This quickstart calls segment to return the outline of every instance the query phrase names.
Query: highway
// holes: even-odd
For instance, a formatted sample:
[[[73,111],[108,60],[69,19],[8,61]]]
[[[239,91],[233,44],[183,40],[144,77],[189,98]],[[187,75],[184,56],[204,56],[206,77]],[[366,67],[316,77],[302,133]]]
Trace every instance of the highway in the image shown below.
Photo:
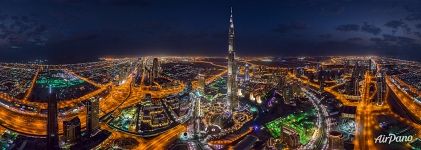
[[[40,69],[38,68],[31,82],[31,84],[27,91],[26,90],[25,97],[24,96],[23,101],[28,101],[31,93],[32,93],[32,91],[35,85],[37,78],[38,80],[38,74],[39,76]]]
[[[329,133],[331,129],[330,124],[330,120],[328,117],[328,113],[325,107],[324,107],[317,103],[321,101],[320,99],[319,99],[305,88],[302,88],[302,89],[309,99],[316,110],[317,112],[317,124],[316,122],[317,127],[310,141],[306,145],[302,146],[302,149],[326,149],[327,147],[327,133]]]
[[[352,102],[345,98],[346,97],[345,94],[342,94],[333,90],[337,85],[332,85],[334,86],[324,88],[325,91],[331,94],[344,105],[351,106],[356,106],[357,104],[353,102]],[[319,85],[309,81],[310,80],[306,79],[299,78],[291,73],[288,73],[288,76],[299,81],[304,84],[309,85],[317,89],[321,88],[320,87]]]
[[[134,147],[134,149],[143,150],[148,150],[157,149],[155,150],[165,149],[166,147],[167,146],[181,135],[181,133],[184,133],[187,129],[186,125],[179,125],[175,127],[170,129],[164,133],[151,139],[147,140],[137,135],[127,133],[112,129],[107,125],[103,123],[102,122],[101,128],[109,131],[112,132],[111,136],[108,138],[98,146],[96,147],[99,149],[111,149],[115,146],[114,143],[115,140],[125,138],[134,138],[139,144]]]
[[[372,83],[372,75],[371,75],[368,70],[365,74],[364,79],[364,83],[362,89],[361,96],[361,100],[358,105],[357,108],[356,117],[355,122],[356,120],[356,131],[354,143],[354,149],[357,150],[366,150],[368,149],[373,150],[377,149],[374,143],[374,138],[373,133],[375,126],[376,122],[373,113],[373,104],[371,103],[370,94],[370,87]]]
[[[421,121],[421,112],[420,114],[421,108],[421,104],[417,102],[407,93],[398,88],[396,84],[392,82],[393,80],[393,78],[389,76],[386,76],[386,83],[387,85],[390,89],[397,97],[399,101],[409,112],[409,113],[419,119],[417,120],[420,121]]]

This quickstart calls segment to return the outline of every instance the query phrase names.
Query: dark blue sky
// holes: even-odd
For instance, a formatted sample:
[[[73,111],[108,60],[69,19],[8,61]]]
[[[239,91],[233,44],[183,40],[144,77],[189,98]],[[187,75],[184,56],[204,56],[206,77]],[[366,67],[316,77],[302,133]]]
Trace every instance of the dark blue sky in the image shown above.
[[[103,56],[114,55],[122,56],[127,55],[205,55],[220,56],[225,55],[227,48],[227,32],[229,12],[229,6],[233,5],[236,30],[237,51],[240,56],[254,55],[267,56],[329,55],[362,55],[369,54],[384,55],[416,60],[421,60],[421,3],[417,0],[283,0],[264,1],[246,0],[241,1],[213,0],[206,1],[194,0],[163,1],[155,0],[0,0],[0,59],[7,61],[18,61],[37,58],[46,58],[54,61],[58,60],[81,61]]]

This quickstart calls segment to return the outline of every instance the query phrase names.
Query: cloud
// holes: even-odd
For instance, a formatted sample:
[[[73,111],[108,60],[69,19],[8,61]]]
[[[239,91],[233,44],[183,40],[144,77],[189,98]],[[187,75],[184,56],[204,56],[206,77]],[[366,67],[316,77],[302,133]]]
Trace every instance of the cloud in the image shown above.
[[[152,0],[14,0],[21,3],[28,2],[30,3],[39,2],[44,4],[47,3],[62,5],[73,4],[84,4],[103,5],[122,6],[147,6],[151,4],[152,2]]]
[[[421,20],[421,13],[413,13],[409,15],[405,18],[405,19],[409,21],[417,21]]]
[[[417,3],[415,4],[410,5],[406,5],[404,8],[409,12],[408,16],[405,17],[406,20],[411,21],[420,21],[421,19],[421,2],[417,1]]]
[[[321,9],[321,14],[330,15],[339,15],[343,13],[344,11],[345,13],[345,6],[336,4],[336,5],[329,6],[323,7]]]
[[[380,28],[373,25],[369,24],[365,22],[364,23],[361,27],[361,31],[375,35],[376,35],[380,34],[382,30]]]
[[[374,37],[369,39],[371,40],[369,41],[371,41],[375,43],[380,45],[384,45],[384,43],[386,43],[382,38]]]
[[[284,24],[278,24],[276,28],[272,30],[275,32],[280,33],[284,33],[298,31],[304,30],[308,29],[308,25],[300,22],[290,22],[292,23]]]
[[[96,0],[100,2],[99,3],[109,4],[119,6],[146,6],[151,4],[152,2],[152,0]]]
[[[348,38],[347,41],[354,42],[363,41],[363,39],[359,37],[354,37],[352,38]]]
[[[414,36],[415,35],[419,38],[421,38],[421,32],[414,32]]]
[[[418,0],[417,2],[416,0],[417,4],[407,5],[403,6],[405,7],[403,8],[409,12],[413,12],[412,13],[416,12],[420,12],[421,8],[421,5],[417,5],[420,4],[421,4]]]
[[[394,42],[398,40],[398,37],[393,35],[385,34],[383,34],[383,40],[386,41],[390,42]]]
[[[1,45],[5,46],[6,45],[12,47],[21,47],[25,45],[27,46],[32,45],[43,45],[49,40],[48,35],[49,28],[45,25],[34,19],[27,19],[30,17],[23,15],[16,15],[0,14],[0,35]]]
[[[402,26],[402,29],[404,29],[408,35],[409,34],[411,33],[411,28],[406,24]]]
[[[421,24],[417,24],[414,26],[418,29],[421,29]]]
[[[399,29],[403,29],[403,30],[407,32],[405,33],[411,33],[411,29],[406,23],[401,20],[393,20],[391,21],[390,21],[386,23],[385,22],[385,26],[393,29],[392,32],[394,33]]]
[[[390,48],[388,49],[394,48],[398,50],[411,49],[412,49],[415,47],[416,47],[420,48],[421,46],[420,44],[417,44],[415,39],[407,37],[402,36],[398,36],[387,34],[383,34],[383,38],[377,38],[379,37],[372,38],[369,40],[375,43],[375,46],[383,48]]]
[[[337,31],[347,32],[352,31],[359,31],[360,29],[360,25],[356,24],[344,24],[346,25],[341,25],[336,28]]]
[[[320,34],[319,37],[323,39],[328,39],[332,38],[332,35],[330,34]]]
[[[385,24],[386,27],[388,27],[396,29],[406,24],[402,21],[400,20],[393,20],[391,21],[390,21],[386,23]]]
[[[387,34],[383,34],[383,38],[382,40],[386,42],[390,42],[394,43],[393,42],[397,44],[413,44],[416,40],[412,38],[401,36],[396,36]]]
[[[415,39],[407,37],[398,36],[398,42],[397,40],[398,44],[405,45],[416,44],[413,42],[417,41]]]

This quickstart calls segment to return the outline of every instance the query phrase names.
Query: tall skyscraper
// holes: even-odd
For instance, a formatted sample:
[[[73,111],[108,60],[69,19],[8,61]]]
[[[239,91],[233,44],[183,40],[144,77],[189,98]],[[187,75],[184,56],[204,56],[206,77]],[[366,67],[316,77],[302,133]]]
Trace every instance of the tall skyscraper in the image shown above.
[[[249,64],[247,64],[245,65],[244,76],[244,81],[247,82],[250,80],[250,76],[249,72],[250,68],[249,69]]]
[[[205,78],[204,74],[199,74],[198,77],[198,89],[201,95],[204,95],[205,94],[204,90],[205,92],[205,87],[206,83],[205,82]]]
[[[86,120],[87,126],[87,131],[88,135],[92,136],[99,128],[99,116],[98,118],[99,112],[99,100],[95,99],[91,99],[93,100],[88,100],[86,104],[87,110],[87,116]]]
[[[354,96],[358,96],[359,94],[359,79],[357,78],[356,77],[353,81],[353,88]]]
[[[282,91],[282,95],[284,99],[284,103],[287,104],[293,104],[293,91],[291,87],[291,85],[287,85],[289,86],[285,86]]]
[[[319,92],[322,93],[323,93],[324,89],[324,84],[325,74],[322,66],[320,66],[320,69],[318,77],[319,84],[320,88],[319,86]]]
[[[137,69],[135,80],[135,84],[138,85],[142,84],[141,83],[141,81],[144,69],[143,66],[143,60],[142,58],[138,58],[137,65],[136,69]]]
[[[237,68],[236,64],[235,55],[234,34],[234,27],[232,9],[231,7],[231,13],[229,22],[230,22],[229,28],[228,39],[228,68],[227,95],[227,105],[230,107],[231,111],[237,108],[239,104],[237,92],[238,92],[237,88],[237,84],[236,80],[237,76]]]
[[[147,85],[153,85],[154,79],[153,70],[152,69],[154,68],[146,70],[148,71],[148,81]]]
[[[50,84],[49,88],[48,105],[48,113],[47,132],[47,138],[48,142],[47,145],[48,149],[59,149],[59,145],[58,128],[58,118],[57,120],[58,115],[57,106],[57,102],[56,93],[55,93]]]
[[[358,61],[354,66],[353,70],[352,68],[351,80],[348,87],[348,91],[349,91],[351,95],[358,96],[359,94],[359,72]]]
[[[81,123],[79,118],[78,117],[74,117],[74,118],[68,121],[64,121],[63,123],[64,137],[64,141],[69,144],[73,144],[77,142],[80,139],[81,135]]]
[[[154,79],[158,77],[159,77],[159,63],[158,58],[154,58],[153,60],[152,71],[152,78]]]
[[[190,99],[193,105],[193,117],[191,120],[189,127],[191,128],[190,131],[192,131],[193,137],[195,138],[199,138],[201,137],[200,130],[201,127],[200,126],[202,117],[201,106],[201,96],[197,95],[192,92],[191,94],[190,92]]]
[[[384,78],[382,74],[383,73],[378,72],[380,73],[377,73],[376,77],[377,83],[377,103],[378,105],[382,105],[383,104],[384,92],[386,87],[384,85]]]

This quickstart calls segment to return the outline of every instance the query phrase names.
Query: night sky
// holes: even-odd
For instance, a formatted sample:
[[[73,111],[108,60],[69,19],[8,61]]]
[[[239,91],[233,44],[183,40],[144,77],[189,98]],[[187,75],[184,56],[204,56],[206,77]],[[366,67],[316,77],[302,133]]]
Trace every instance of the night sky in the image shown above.
[[[236,35],[237,55],[242,56],[308,56],[331,55],[382,55],[421,61],[421,1],[417,0],[277,0],[270,1],[256,0],[229,1],[225,0],[168,0],[164,1],[154,0],[0,0],[0,61],[22,62],[38,58],[48,59],[53,63],[65,63],[81,61],[86,61],[103,56],[152,55],[176,55],[180,56],[193,55],[224,56],[227,51],[227,37],[229,13],[229,6],[233,6]]]

